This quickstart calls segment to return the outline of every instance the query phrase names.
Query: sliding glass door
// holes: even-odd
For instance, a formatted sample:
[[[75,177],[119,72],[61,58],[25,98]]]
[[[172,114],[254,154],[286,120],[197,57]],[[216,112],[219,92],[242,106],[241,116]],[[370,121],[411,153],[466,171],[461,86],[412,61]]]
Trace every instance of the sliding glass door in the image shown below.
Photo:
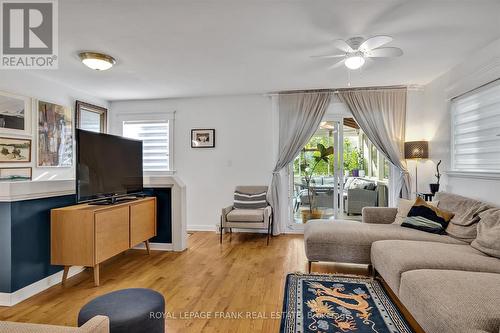
[[[330,117],[322,121],[318,129],[296,158],[290,168],[290,185],[289,189],[290,207],[290,226],[295,229],[301,229],[304,222],[312,218],[332,219],[338,218],[342,210],[343,204],[342,196],[343,182],[343,119]]]
[[[290,167],[289,198],[290,213],[289,226],[293,229],[301,230],[305,222],[311,219],[346,219],[360,221],[363,207],[372,206],[387,206],[389,174],[389,163],[370,141],[352,118],[328,116],[320,125],[315,133],[296,158]]]

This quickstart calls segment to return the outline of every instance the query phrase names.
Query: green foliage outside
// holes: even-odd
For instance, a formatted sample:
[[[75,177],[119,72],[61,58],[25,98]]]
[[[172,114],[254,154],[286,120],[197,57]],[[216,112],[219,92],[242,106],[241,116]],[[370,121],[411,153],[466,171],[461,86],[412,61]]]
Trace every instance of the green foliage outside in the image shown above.
[[[299,174],[303,175],[303,172],[299,172],[300,165],[299,164],[304,162],[304,160],[308,163],[312,162],[314,158],[320,156],[320,152],[317,148],[318,144],[328,147],[333,145],[333,138],[324,136],[313,136],[300,154],[300,158],[298,157],[294,160],[293,167],[294,175],[298,176]],[[362,152],[360,149],[353,147],[351,143],[348,139],[344,139],[343,155],[344,165],[344,170],[350,172],[356,169],[363,169],[365,163]],[[314,172],[313,176],[324,176],[333,175],[334,165],[333,158],[329,158],[327,162],[318,164]]]
[[[299,172],[300,165],[298,164],[304,162],[304,159],[308,163],[312,163],[313,159],[320,156],[320,152],[317,147],[319,143],[320,144],[325,147],[333,146],[333,137],[319,136],[313,136],[308,143],[300,153],[300,158],[297,157],[294,161],[294,173],[297,177],[301,173],[303,176],[303,172]],[[333,174],[334,167],[333,158],[329,158],[327,162],[318,164],[314,172],[314,176],[324,175],[325,176]]]
[[[350,175],[352,170],[356,170],[363,169],[364,164],[364,160],[362,152],[357,148],[353,148],[351,143],[348,139],[344,139],[344,150],[343,154],[344,166],[344,171],[349,171]]]

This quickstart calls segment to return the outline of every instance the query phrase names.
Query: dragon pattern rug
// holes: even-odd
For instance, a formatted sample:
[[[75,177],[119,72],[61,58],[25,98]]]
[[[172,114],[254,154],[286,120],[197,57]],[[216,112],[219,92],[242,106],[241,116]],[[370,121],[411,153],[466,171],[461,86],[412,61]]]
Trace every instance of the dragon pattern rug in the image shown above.
[[[379,281],[364,277],[354,277],[325,274],[323,275],[294,273],[288,274],[285,289],[284,302],[280,333],[345,333],[349,332],[362,333],[413,333],[413,331],[390,299]]]

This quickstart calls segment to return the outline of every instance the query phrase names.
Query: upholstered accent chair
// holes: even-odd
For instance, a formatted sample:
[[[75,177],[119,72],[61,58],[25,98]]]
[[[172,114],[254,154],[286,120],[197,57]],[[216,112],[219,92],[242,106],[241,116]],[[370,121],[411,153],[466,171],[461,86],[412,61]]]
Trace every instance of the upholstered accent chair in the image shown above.
[[[272,208],[264,197],[265,202],[262,208],[252,208],[253,204],[248,204],[249,208],[238,208],[242,205],[238,205],[238,200],[232,205],[222,209],[220,228],[220,242],[222,245],[223,232],[227,227],[232,233],[232,228],[249,229],[262,229],[267,230],[267,243],[268,245],[272,229],[273,217]],[[268,191],[268,186],[237,186],[235,189],[235,198],[237,193],[243,196],[252,197],[259,196]]]

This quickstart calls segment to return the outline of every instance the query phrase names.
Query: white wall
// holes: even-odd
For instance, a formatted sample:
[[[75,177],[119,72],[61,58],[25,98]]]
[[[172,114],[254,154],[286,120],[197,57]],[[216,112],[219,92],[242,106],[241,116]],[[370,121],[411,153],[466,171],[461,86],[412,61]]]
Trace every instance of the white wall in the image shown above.
[[[0,74],[0,90],[18,95],[21,95],[69,107],[74,111],[75,100],[80,100],[108,108],[108,102],[106,101],[94,98],[85,93],[54,81],[48,80],[36,75],[36,73],[19,70],[2,70]],[[64,179],[74,178],[74,166],[70,168],[36,168],[37,132],[37,110],[33,107],[32,114],[32,133],[31,137],[32,143],[32,162],[24,164],[18,163],[11,164],[9,163],[1,164],[2,167],[33,167],[33,179],[41,180]],[[19,136],[1,134],[1,136],[16,137],[21,137]]]
[[[435,165],[435,161],[442,159],[441,170],[448,171],[450,167],[451,154],[450,149],[451,126],[450,111],[450,99],[460,94],[496,79],[500,78],[500,40],[496,40],[489,45],[472,55],[465,61],[424,87],[423,91],[409,96],[413,101],[409,105],[407,117],[407,140],[430,139],[430,160],[419,165],[419,190],[428,190],[428,184],[435,181],[433,177]],[[446,175],[442,179],[442,189],[451,192],[483,200],[500,205],[500,199],[497,189],[500,185],[500,180],[488,179],[468,178]],[[414,164],[410,164],[410,168],[414,169]]]
[[[254,185],[269,184],[273,167],[272,144],[271,98],[260,95],[170,99],[112,102],[110,107],[113,118],[111,129],[114,134],[120,133],[120,124],[117,119],[122,113],[139,113],[150,114],[175,112],[174,143],[174,162],[177,176],[186,184],[187,200],[187,222],[188,230],[213,230],[219,219],[220,209],[232,203],[234,187],[238,185]],[[216,128],[216,147],[212,149],[193,149],[190,145],[190,131],[194,128]]]

